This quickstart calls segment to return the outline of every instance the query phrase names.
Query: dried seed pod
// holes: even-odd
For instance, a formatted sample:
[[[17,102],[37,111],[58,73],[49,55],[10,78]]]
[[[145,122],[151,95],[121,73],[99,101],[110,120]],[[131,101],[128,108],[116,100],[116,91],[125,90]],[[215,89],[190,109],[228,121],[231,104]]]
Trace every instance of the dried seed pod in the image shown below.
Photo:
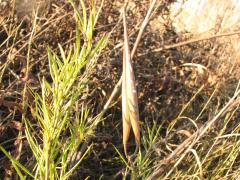
[[[136,149],[138,149],[140,142],[140,132],[139,115],[138,104],[137,93],[133,68],[131,62],[131,55],[129,47],[129,43],[127,29],[126,19],[125,12],[125,7],[123,10],[123,18],[124,32],[124,36],[123,67],[123,71],[122,92],[122,103],[123,125],[123,142],[125,155],[127,155],[127,144],[129,137],[131,126],[133,129],[136,145]]]

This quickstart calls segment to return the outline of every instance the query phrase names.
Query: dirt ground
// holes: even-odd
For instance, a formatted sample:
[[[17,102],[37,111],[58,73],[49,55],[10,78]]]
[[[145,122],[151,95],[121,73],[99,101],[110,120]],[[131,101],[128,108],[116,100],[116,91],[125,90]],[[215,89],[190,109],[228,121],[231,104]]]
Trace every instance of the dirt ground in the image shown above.
[[[168,126],[178,115],[184,106],[197,93],[193,103],[183,114],[187,117],[197,117],[205,103],[215,89],[217,94],[213,99],[210,106],[201,117],[197,124],[201,127],[229,98],[234,91],[239,78],[239,63],[226,63],[226,58],[232,52],[226,51],[228,43],[218,42],[217,38],[207,41],[202,41],[155,52],[155,50],[165,45],[169,45],[198,37],[188,33],[176,33],[170,18],[169,6],[173,0],[164,0],[155,13],[145,31],[135,57],[133,59],[133,63],[137,84],[139,103],[140,118],[142,122],[142,129],[146,128],[146,124],[152,126],[154,122],[161,126],[161,152],[158,160],[164,159],[170,153],[167,147],[167,141],[177,145],[184,139],[184,135],[176,135],[182,127],[190,133],[194,132],[192,125],[186,121],[175,125],[176,130],[172,137],[167,136]],[[58,53],[58,44],[68,47],[74,42],[75,24],[72,6],[63,0],[42,3],[38,1],[30,0],[24,4],[16,0],[16,6],[10,1],[0,1],[0,112],[0,143],[5,149],[13,154],[17,154],[18,148],[19,132],[24,132],[24,126],[22,120],[23,113],[31,119],[31,110],[24,111],[21,105],[22,99],[21,95],[25,82],[37,91],[40,90],[40,82],[43,77],[50,78],[46,48],[49,46]],[[95,32],[97,34],[107,34],[115,27],[107,46],[104,50],[96,68],[91,77],[89,85],[90,93],[86,95],[85,100],[92,108],[92,114],[99,114],[121,76],[122,66],[122,52],[123,32],[122,21],[119,24],[120,12],[123,2],[116,0],[105,0],[103,8]],[[105,120],[99,124],[92,140],[94,145],[92,151],[78,169],[72,178],[81,179],[89,177],[93,179],[107,179],[120,178],[124,167],[119,158],[114,146],[123,153],[122,140],[121,107],[121,98],[118,97],[114,106],[109,109],[105,115]],[[149,0],[139,1],[135,0],[128,4],[127,19],[130,33],[130,46],[132,47],[137,35],[138,29],[149,7]],[[33,161],[27,141],[23,137],[23,146],[19,160],[31,168]],[[31,52],[28,52],[28,43],[33,25],[32,9],[40,5],[36,32],[33,37]],[[5,178],[11,169],[9,160],[0,152],[0,176]],[[26,75],[26,63],[28,57],[30,61],[30,73]],[[187,66],[186,63],[194,63],[202,66]],[[134,141],[132,137],[130,147],[134,148]]]

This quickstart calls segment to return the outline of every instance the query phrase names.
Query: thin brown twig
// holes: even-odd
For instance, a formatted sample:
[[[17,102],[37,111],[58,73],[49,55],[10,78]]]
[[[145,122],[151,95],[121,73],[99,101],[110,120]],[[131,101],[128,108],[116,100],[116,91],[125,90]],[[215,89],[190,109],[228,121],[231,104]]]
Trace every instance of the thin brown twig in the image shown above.
[[[156,14],[157,10],[161,7],[162,3],[163,2],[159,2],[156,6],[156,8],[152,11],[150,17],[149,15],[149,19],[148,21],[152,20]],[[140,24],[143,24],[143,22],[141,23],[140,21],[138,24],[137,23],[133,29],[135,30],[132,30],[129,34],[129,38],[133,36],[136,32],[136,31],[140,30],[141,26],[139,27]],[[117,49],[122,48],[123,44],[123,42],[121,42],[116,45],[114,47],[111,51],[111,52]],[[134,52],[136,50],[135,48]],[[164,4],[163,6],[165,7]],[[142,32],[144,32],[143,30]],[[140,41],[140,38],[139,39]]]
[[[208,40],[212,40],[211,39],[223,37],[230,36],[238,34],[240,34],[240,31],[235,31],[237,32],[231,32],[225,33],[214,35],[213,35],[206,37],[193,39],[181,42],[174,44],[168,45],[164,45],[161,47],[148,52],[143,54],[139,54],[138,57],[141,56],[142,56],[146,55],[150,53],[159,52],[165,50],[174,48],[190,44],[197,42]]]
[[[156,0],[153,0],[151,3],[147,13],[143,22],[141,26],[136,40],[134,44],[134,46],[131,52],[131,58],[132,60],[134,56],[136,51],[141,39],[143,33],[146,27],[149,22],[152,12],[154,9],[156,2]]]

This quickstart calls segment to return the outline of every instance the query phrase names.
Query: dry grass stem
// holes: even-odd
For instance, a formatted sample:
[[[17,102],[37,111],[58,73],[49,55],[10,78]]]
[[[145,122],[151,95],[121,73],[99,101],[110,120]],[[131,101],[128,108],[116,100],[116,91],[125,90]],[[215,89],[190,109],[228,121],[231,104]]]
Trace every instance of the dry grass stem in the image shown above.
[[[194,43],[202,41],[210,40],[215,38],[219,38],[228,36],[232,36],[235,35],[240,34],[240,31],[234,31],[236,32],[231,32],[219,34],[213,35],[207,37],[192,39],[185,41],[170,45],[164,45],[161,47],[153,50],[146,53],[140,54],[137,56],[141,57],[139,56],[144,56],[150,53],[153,53],[165,50],[179,47]]]
[[[238,90],[234,95],[223,108],[219,111],[215,117],[207,122],[206,123],[203,127],[199,128],[195,133],[188,138],[173,151],[168,157],[161,161],[157,164],[155,169],[153,173],[149,176],[148,180],[152,180],[157,178],[164,170],[163,165],[169,164],[182,153],[181,158],[182,160],[183,158],[203,136],[216,121],[221,117],[230,109],[232,109],[232,104],[237,105],[239,104],[239,100],[238,97],[240,93],[240,90]],[[180,162],[179,160],[178,165]],[[177,165],[173,166],[176,167],[176,166]]]

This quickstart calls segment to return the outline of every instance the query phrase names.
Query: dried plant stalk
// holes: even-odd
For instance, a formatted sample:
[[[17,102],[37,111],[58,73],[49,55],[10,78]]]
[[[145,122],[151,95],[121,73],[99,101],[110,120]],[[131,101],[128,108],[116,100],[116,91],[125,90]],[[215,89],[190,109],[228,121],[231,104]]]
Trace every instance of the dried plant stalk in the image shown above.
[[[129,138],[131,126],[133,129],[136,145],[136,149],[138,149],[140,142],[140,132],[139,115],[138,104],[137,93],[133,68],[131,62],[131,55],[129,47],[129,43],[127,29],[125,10],[125,6],[123,9],[123,14],[124,36],[124,41],[123,62],[123,72],[122,93],[122,99],[123,131],[123,143],[125,155],[127,156],[127,143]]]

